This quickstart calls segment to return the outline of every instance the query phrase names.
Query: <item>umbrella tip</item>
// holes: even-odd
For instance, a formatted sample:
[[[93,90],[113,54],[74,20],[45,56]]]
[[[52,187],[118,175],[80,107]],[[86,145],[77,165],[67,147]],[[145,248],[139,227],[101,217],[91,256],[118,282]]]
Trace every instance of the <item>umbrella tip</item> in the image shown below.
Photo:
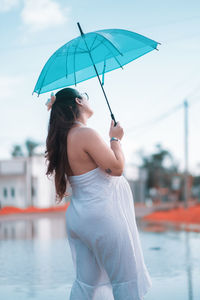
[[[159,45],[162,45],[160,44],[162,43],[158,42],[157,43],[155,50],[159,51],[160,50],[156,47]]]
[[[77,25],[82,36],[83,34],[84,36],[84,34],[81,27],[79,22],[77,22]]]

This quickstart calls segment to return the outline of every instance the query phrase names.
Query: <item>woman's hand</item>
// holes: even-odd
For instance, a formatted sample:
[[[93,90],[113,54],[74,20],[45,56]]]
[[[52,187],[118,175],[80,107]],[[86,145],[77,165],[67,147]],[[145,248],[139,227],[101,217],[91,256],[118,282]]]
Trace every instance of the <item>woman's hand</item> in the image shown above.
[[[111,122],[109,134],[110,138],[115,137],[121,140],[124,134],[123,128],[121,127],[119,122],[118,121],[115,127],[114,124],[114,120],[111,120]]]

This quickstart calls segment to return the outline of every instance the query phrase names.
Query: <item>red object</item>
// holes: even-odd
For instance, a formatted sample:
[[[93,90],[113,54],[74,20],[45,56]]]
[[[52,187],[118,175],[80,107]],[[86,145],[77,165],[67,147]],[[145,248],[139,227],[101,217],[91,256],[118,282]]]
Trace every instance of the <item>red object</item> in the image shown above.
[[[43,208],[35,207],[31,206],[26,208],[20,208],[12,206],[7,206],[3,207],[0,211],[0,215],[13,214],[29,213],[52,212],[62,211],[66,211],[70,203],[71,202],[67,202],[67,203],[62,205],[49,207],[47,208]]]
[[[159,221],[171,221],[175,223],[183,223],[200,224],[200,204],[197,204],[197,205],[190,207],[186,209],[181,207],[182,208],[169,209],[171,210],[165,211],[157,211],[143,217],[142,219],[146,220]]]

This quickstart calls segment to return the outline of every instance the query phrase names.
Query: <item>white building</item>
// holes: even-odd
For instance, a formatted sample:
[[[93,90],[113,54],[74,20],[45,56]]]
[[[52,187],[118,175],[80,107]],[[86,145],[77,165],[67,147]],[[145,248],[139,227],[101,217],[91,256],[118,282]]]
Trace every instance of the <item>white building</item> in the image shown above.
[[[14,206],[24,208],[32,205],[39,207],[47,207],[55,205],[55,190],[53,178],[48,179],[46,174],[47,167],[45,163],[44,155],[39,154],[31,157],[15,157],[9,160],[0,160],[0,207],[9,206]]]
[[[45,163],[45,159],[44,154],[36,154],[31,157],[15,157],[9,160],[0,160],[0,208],[6,206],[13,206],[23,208],[30,206],[43,207],[48,207],[56,205],[55,196],[56,196],[54,182],[52,177],[49,179],[46,174],[47,166]],[[135,165],[131,164],[126,164],[125,169],[125,176],[128,180],[133,193],[135,202],[145,202],[145,186],[146,176],[142,176],[141,170]],[[71,194],[71,188],[69,184],[67,190]],[[68,201],[71,199],[67,197],[66,200]]]

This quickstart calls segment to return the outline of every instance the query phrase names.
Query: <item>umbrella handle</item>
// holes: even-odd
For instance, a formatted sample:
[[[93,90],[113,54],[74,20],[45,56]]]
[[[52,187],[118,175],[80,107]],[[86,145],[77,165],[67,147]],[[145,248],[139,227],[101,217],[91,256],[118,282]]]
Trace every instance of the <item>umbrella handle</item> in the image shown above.
[[[113,114],[111,112],[111,117],[114,121],[114,126],[118,125],[117,124],[117,123]]]

